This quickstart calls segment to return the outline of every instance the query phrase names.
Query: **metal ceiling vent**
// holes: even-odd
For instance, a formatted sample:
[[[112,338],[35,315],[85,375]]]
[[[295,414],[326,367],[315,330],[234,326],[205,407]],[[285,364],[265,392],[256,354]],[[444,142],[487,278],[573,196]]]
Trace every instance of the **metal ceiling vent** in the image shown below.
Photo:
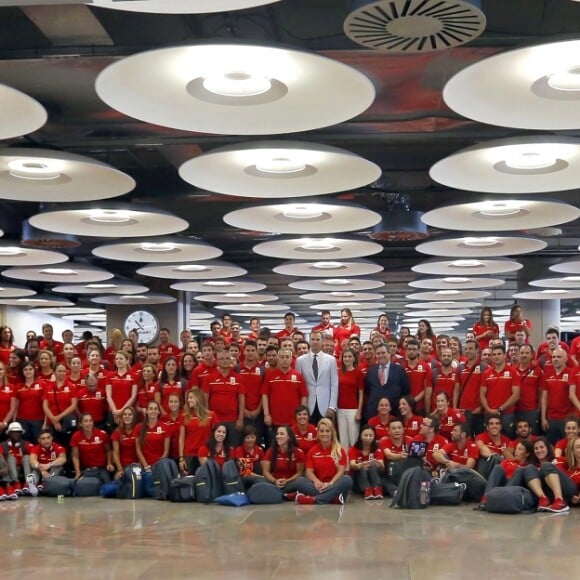
[[[394,53],[411,54],[442,50],[462,45],[478,37],[485,30],[486,18],[479,8],[480,2],[476,0],[383,0],[371,2],[367,0],[354,0],[354,11],[349,14],[344,23],[345,34],[356,43],[377,51]]]

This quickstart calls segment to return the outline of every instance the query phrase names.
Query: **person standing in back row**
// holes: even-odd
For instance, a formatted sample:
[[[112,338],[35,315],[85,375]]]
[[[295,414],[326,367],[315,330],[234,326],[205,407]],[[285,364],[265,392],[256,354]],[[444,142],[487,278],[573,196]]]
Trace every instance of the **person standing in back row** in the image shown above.
[[[302,376],[306,383],[308,390],[308,405],[311,417],[310,419],[313,424],[317,424],[320,419],[324,417],[334,419],[336,414],[338,395],[338,371],[336,361],[334,357],[322,351],[323,339],[321,332],[312,332],[310,339],[310,352],[299,357],[296,362],[296,369]]]

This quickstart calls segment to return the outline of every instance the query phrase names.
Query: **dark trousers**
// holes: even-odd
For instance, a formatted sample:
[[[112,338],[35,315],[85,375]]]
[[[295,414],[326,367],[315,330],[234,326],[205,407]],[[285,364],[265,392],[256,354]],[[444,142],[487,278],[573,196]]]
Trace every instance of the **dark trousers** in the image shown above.
[[[312,481],[305,477],[301,477],[296,480],[296,487],[298,491],[306,495],[313,496],[315,497],[315,503],[322,504],[331,504],[335,498],[342,494],[346,500],[347,495],[352,488],[353,484],[351,477],[347,475],[344,475],[334,484],[321,492],[316,489]]]

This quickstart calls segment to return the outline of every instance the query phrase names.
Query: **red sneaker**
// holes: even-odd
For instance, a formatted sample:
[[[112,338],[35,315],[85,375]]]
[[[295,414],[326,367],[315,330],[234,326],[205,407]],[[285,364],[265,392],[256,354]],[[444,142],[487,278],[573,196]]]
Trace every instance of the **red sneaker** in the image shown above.
[[[6,487],[6,495],[8,500],[17,500],[18,496],[14,489],[14,488],[11,484],[7,484]]]
[[[539,502],[537,510],[538,511],[549,511],[548,509],[550,505],[550,501],[549,501],[548,497],[544,496],[539,499]]]
[[[545,510],[550,512],[557,513],[561,513],[568,512],[570,508],[566,502],[562,499],[555,499],[554,502],[546,507]]]
[[[19,496],[23,495],[23,491],[20,482],[15,482],[13,485],[14,490],[17,495]]]
[[[291,501],[291,502],[295,501],[297,493],[298,492],[287,492],[289,493],[285,493],[284,496],[283,496],[286,501]]]
[[[374,495],[373,488],[369,487],[367,487],[364,491],[364,498],[365,500],[369,500],[374,499]]]
[[[338,505],[342,505],[345,503],[345,499],[343,494],[340,494],[334,498],[332,502],[332,504]]]
[[[384,497],[382,488],[379,486],[373,488],[373,494],[375,499],[383,499]]]
[[[315,497],[300,493],[301,492],[296,492],[296,495],[295,500],[298,504],[307,505],[314,505],[315,501]]]

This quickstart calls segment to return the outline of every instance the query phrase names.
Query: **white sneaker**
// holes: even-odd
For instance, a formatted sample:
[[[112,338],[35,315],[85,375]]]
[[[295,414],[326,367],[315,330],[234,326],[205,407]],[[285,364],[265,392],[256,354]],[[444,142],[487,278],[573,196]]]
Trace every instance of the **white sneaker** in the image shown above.
[[[27,475],[26,480],[30,494],[30,495],[34,497],[38,496],[38,489],[36,483],[36,479],[35,474],[31,473]]]

